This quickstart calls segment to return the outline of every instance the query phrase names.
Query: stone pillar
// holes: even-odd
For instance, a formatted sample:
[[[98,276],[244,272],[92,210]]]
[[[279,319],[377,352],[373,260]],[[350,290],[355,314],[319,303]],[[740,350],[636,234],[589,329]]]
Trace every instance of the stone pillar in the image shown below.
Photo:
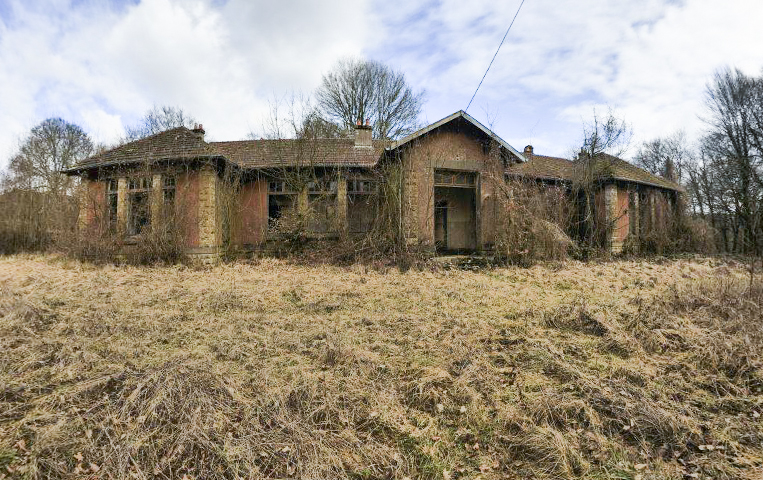
[[[607,246],[612,253],[618,253],[622,251],[622,243],[616,238],[617,234],[615,226],[619,214],[618,209],[617,186],[614,184],[607,184],[604,188],[604,194],[605,214],[604,219],[607,230],[606,236]]]
[[[631,211],[629,213],[629,217],[630,229],[633,235],[640,236],[640,207],[639,203],[640,201],[638,189],[632,193]]]
[[[123,234],[127,232],[128,217],[127,178],[125,177],[118,177],[117,204],[117,229],[120,234]]]
[[[337,215],[336,221],[337,232],[341,235],[348,233],[348,207],[347,184],[347,180],[341,173],[338,177],[336,207]]]
[[[199,217],[199,247],[210,250],[208,253],[218,254],[218,239],[217,196],[218,179],[217,173],[213,167],[209,166],[205,166],[200,170],[199,175],[198,213]]]
[[[433,184],[434,168],[428,164],[427,159],[419,157],[417,153],[409,151],[404,158],[401,167],[402,198],[403,230],[404,241],[406,245],[429,244],[433,246],[434,234],[434,188]]]
[[[161,216],[163,203],[163,195],[162,174],[154,174],[152,178],[151,205],[151,219],[152,225],[161,220]]]

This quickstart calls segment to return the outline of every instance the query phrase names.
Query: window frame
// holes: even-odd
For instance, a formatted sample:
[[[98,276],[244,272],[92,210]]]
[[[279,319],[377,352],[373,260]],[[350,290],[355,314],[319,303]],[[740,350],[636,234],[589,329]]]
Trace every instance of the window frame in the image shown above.
[[[153,180],[152,176],[136,176],[127,178],[127,209],[128,213],[127,226],[127,234],[130,236],[137,236],[143,233],[146,227],[150,227],[152,222],[151,201],[152,201],[151,194],[153,187]],[[139,225],[136,224],[136,199],[143,198],[143,214],[139,218],[145,220]]]
[[[118,220],[118,212],[119,196],[118,179],[106,179],[106,190],[105,194],[106,198],[106,216],[107,222],[106,222],[108,230],[112,232],[116,231]]]

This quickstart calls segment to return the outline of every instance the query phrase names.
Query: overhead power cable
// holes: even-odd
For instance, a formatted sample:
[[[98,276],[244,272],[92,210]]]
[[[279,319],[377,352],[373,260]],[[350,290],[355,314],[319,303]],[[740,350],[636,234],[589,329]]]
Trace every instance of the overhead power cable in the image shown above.
[[[525,0],[522,0],[512,20],[501,41],[484,74],[468,104],[464,112],[466,112],[470,106],[483,82],[493,63],[500,49],[504,42],[516,19],[523,5]]]

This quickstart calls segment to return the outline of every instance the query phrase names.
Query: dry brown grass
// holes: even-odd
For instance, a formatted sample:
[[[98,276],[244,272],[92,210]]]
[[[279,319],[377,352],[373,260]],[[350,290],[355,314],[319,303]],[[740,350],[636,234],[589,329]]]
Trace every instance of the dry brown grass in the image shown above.
[[[743,268],[705,258],[656,262],[569,263],[521,269],[379,272],[362,267],[297,266],[278,260],[223,265],[212,268],[107,266],[97,267],[56,256],[0,256],[0,477],[21,478],[485,478],[680,478],[757,479],[763,474],[761,283],[749,292]]]

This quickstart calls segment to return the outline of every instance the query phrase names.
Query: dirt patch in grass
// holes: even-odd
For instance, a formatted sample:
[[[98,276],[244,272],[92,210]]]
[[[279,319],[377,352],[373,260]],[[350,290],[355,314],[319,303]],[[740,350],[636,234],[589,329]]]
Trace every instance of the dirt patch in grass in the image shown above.
[[[296,266],[276,259],[204,269],[91,266],[56,257],[0,257],[0,478],[355,478],[641,478],[760,478],[763,473],[763,378],[761,374],[763,285],[749,283],[740,267],[712,258],[642,262],[576,263],[479,271],[375,271],[362,267]]]

